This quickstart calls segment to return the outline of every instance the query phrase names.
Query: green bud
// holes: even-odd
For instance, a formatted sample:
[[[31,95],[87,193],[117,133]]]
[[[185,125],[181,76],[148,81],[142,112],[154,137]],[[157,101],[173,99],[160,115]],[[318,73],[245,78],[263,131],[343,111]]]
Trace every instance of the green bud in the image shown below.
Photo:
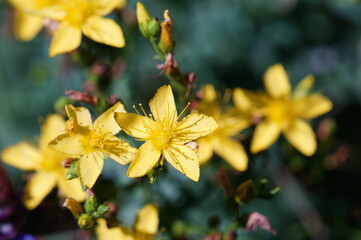
[[[78,226],[82,229],[83,229],[87,230],[92,228],[95,224],[94,218],[93,217],[88,215],[89,214],[82,214],[78,219]]]
[[[74,163],[73,161],[68,169],[66,176],[66,180],[71,180],[75,178],[78,178],[77,168],[78,164],[78,161],[74,161]]]
[[[91,215],[92,214],[96,211],[98,207],[98,203],[96,198],[94,196],[90,196],[86,201],[84,205],[85,210],[87,214]]]
[[[158,37],[160,35],[161,27],[159,21],[155,20],[157,19],[153,19],[147,23],[147,32],[149,37],[152,38]]]
[[[110,208],[107,206],[103,204],[101,205],[97,208],[97,212],[101,215],[103,215],[108,212]]]
[[[147,175],[148,178],[151,184],[155,183],[159,175],[163,168],[163,165],[158,162],[149,172]]]

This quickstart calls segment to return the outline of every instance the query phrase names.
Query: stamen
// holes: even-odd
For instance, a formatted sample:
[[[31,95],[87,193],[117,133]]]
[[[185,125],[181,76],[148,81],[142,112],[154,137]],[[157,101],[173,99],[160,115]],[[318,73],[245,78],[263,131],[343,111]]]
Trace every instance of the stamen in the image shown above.
[[[179,119],[189,106],[190,104],[190,102],[188,102],[186,106],[181,112],[178,116],[177,121],[179,120]]]
[[[145,117],[146,116],[147,116],[146,112],[145,112],[144,108],[143,108],[141,103],[139,103],[139,105]]]

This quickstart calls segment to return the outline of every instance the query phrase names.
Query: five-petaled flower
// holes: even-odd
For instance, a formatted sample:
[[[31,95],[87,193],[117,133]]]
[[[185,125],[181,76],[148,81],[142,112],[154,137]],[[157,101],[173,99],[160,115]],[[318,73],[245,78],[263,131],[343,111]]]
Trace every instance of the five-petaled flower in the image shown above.
[[[157,92],[154,97],[150,100],[149,104],[152,114],[148,117],[141,106],[144,115],[129,113],[116,113],[116,120],[122,129],[128,134],[137,138],[137,140],[145,142],[139,149],[134,160],[129,167],[127,174],[130,177],[141,177],[148,173],[158,162],[163,163],[165,159],[175,168],[194,181],[198,181],[199,177],[199,160],[196,152],[190,148],[185,144],[200,137],[208,135],[219,126],[213,118],[202,114],[192,113],[185,117],[182,121],[178,122],[185,109],[178,116],[173,94],[170,86],[162,86]]]
[[[53,56],[74,50],[80,45],[82,33],[89,38],[97,42],[120,48],[125,46],[125,40],[121,29],[117,23],[111,19],[102,17],[108,14],[114,9],[120,5],[123,0],[63,0],[57,5],[41,9],[37,13],[38,15],[60,22],[54,33],[50,48],[49,55]]]
[[[239,171],[246,171],[248,163],[248,158],[242,145],[232,138],[236,136],[242,130],[250,125],[250,122],[248,118],[241,115],[234,115],[230,110],[224,113],[219,105],[219,99],[213,86],[214,85],[207,84],[201,90],[202,98],[196,110],[199,112],[212,116],[218,122],[219,126],[216,130],[207,136],[198,139],[199,148],[198,153],[201,164],[208,162],[211,158],[213,154],[213,151],[223,158],[226,161],[235,169]]]
[[[35,171],[35,174],[31,178],[25,187],[24,204],[27,209],[33,209],[39,205],[42,201],[51,191],[57,184],[60,191],[67,197],[71,197],[79,201],[85,200],[85,193],[81,191],[80,183],[78,179],[66,180],[66,169],[63,168],[61,163],[68,156],[48,148],[48,143],[55,137],[63,131],[65,127],[65,122],[61,116],[56,114],[47,116],[44,124],[42,126],[42,132],[39,138],[39,147],[37,148],[26,142],[21,142],[7,148],[2,152],[1,157],[5,163],[26,171]]]
[[[306,77],[297,87],[292,95],[291,88],[286,71],[281,64],[276,64],[268,69],[264,76],[264,82],[266,90],[266,94],[251,94],[241,89],[235,89],[235,101],[236,105],[253,105],[255,115],[263,118],[256,128],[254,134],[251,145],[251,152],[256,153],[267,148],[275,142],[282,132],[287,140],[297,149],[306,156],[312,156],[316,150],[316,137],[314,132],[306,120],[314,118],[330,111],[332,107],[332,103],[328,98],[316,93],[307,93],[310,89],[310,77]],[[301,88],[307,87],[305,93],[302,94]],[[240,100],[247,100],[242,102]]]
[[[136,149],[130,146],[129,144],[115,136],[121,129],[114,120],[114,112],[125,112],[124,106],[119,102],[105,112],[92,124],[92,120],[88,109],[81,107],[75,107],[71,105],[66,105],[66,111],[69,118],[66,124],[66,133],[60,135],[50,142],[49,147],[53,149],[73,156],[79,158],[79,162],[77,171],[81,181],[85,185],[89,188],[92,187],[100,174],[102,170],[104,162],[104,154],[121,164],[126,164],[133,160],[136,152]]]

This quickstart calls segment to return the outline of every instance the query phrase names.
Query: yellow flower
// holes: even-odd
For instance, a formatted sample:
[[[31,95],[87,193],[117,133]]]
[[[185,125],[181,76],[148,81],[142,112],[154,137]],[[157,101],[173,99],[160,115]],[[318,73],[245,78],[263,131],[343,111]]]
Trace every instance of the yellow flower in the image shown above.
[[[96,234],[98,240],[152,240],[158,231],[159,219],[158,209],[153,204],[148,204],[138,211],[137,217],[134,229],[133,231],[126,229],[122,228],[121,226],[117,226],[109,228],[107,226],[105,219],[101,218],[97,220]]]
[[[200,164],[208,162],[211,158],[214,152],[226,161],[235,169],[239,171],[247,170],[248,158],[242,145],[237,141],[232,139],[232,137],[236,136],[240,131],[249,126],[250,122],[248,119],[241,116],[235,116],[229,112],[224,114],[218,104],[218,100],[216,92],[212,85],[206,85],[201,89],[202,99],[197,109],[199,112],[207,114],[213,117],[218,122],[219,126],[215,131],[208,135],[197,140],[199,147],[198,153],[200,162]]]
[[[69,52],[77,48],[81,42],[82,33],[94,41],[115,47],[121,48],[125,46],[125,40],[121,29],[117,23],[111,19],[102,17],[108,14],[119,5],[121,4],[122,0],[95,0],[91,1],[85,0],[64,0],[56,6],[45,8],[38,12],[38,14],[48,18],[60,22],[54,33],[50,48],[49,55],[54,56],[62,53]]]
[[[42,29],[44,20],[43,17],[36,15],[30,12],[39,10],[46,7],[53,6],[59,2],[56,0],[8,0],[15,8],[14,30],[15,36],[18,40],[25,41],[29,41],[33,39],[40,31]]]
[[[282,65],[276,64],[268,69],[264,76],[264,82],[266,90],[266,94],[260,94],[255,112],[265,118],[257,125],[251,145],[251,152],[256,153],[267,148],[275,142],[282,133],[291,144],[302,153],[307,156],[312,156],[316,150],[316,136],[310,125],[306,121],[328,112],[332,107],[332,102],[327,98],[315,93],[308,93],[309,88],[312,86],[312,77],[307,77],[296,87],[296,91],[292,94],[290,85],[287,74]],[[253,99],[256,95],[250,95]],[[259,102],[263,102],[263,106],[261,106]],[[253,102],[249,98],[248,102]]]
[[[217,124],[213,118],[202,114],[192,113],[185,117],[182,121],[178,121],[185,109],[178,117],[173,94],[170,86],[162,86],[148,104],[152,113],[149,118],[141,106],[144,115],[128,113],[116,113],[116,120],[123,130],[128,134],[136,138],[140,141],[146,141],[139,149],[135,158],[128,170],[127,175],[130,177],[141,177],[148,173],[158,162],[161,157],[160,164],[163,164],[164,158],[175,168],[194,181],[198,181],[199,177],[199,160],[197,154],[187,146],[185,144],[198,138],[207,135],[212,132],[217,128]]]
[[[5,163],[25,171],[35,171],[35,173],[25,187],[24,202],[25,207],[30,210],[38,206],[42,201],[51,191],[56,185],[58,186],[60,191],[67,197],[71,197],[79,201],[85,200],[85,193],[81,191],[80,183],[78,179],[70,180],[65,180],[67,170],[62,167],[61,162],[68,156],[52,150],[48,148],[48,143],[62,131],[65,129],[65,122],[60,115],[51,115],[46,118],[45,122],[42,126],[42,132],[39,138],[39,147],[37,148],[26,142],[21,142],[13,146],[8,147],[2,152],[1,157]]]
[[[125,111],[124,106],[119,102],[97,118],[93,125],[88,109],[81,107],[76,108],[71,105],[66,105],[66,111],[69,118],[67,124],[66,133],[60,135],[48,145],[53,149],[79,158],[78,170],[77,171],[81,181],[84,184],[89,188],[92,187],[100,174],[102,170],[104,162],[104,154],[121,164],[126,164],[133,160],[136,150],[123,140],[118,139],[115,135],[121,130],[114,119],[114,112]]]

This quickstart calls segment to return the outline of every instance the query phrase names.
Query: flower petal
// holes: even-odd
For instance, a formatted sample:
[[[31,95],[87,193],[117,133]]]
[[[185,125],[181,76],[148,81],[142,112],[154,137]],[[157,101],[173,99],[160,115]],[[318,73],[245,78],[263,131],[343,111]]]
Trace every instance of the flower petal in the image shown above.
[[[122,103],[118,102],[97,118],[97,119],[94,123],[94,128],[100,130],[98,131],[102,134],[116,135],[121,129],[115,120],[115,112],[126,112],[124,107]]]
[[[237,109],[243,112],[247,112],[249,111],[253,108],[259,108],[263,106],[264,105],[263,100],[262,102],[264,96],[261,94],[256,92],[252,92],[244,89],[239,88],[235,88],[233,92],[233,101]]]
[[[197,153],[199,157],[199,162],[201,165],[206,163],[212,158],[213,154],[213,146],[212,139],[211,139],[208,137],[202,137],[202,138],[197,139],[198,149]]]
[[[205,136],[209,134],[215,130],[218,126],[217,122],[211,117],[201,114],[196,113],[192,113],[188,115],[174,128],[173,132],[175,141],[179,142],[184,143],[194,140],[200,137]]]
[[[95,15],[98,15],[103,16],[108,14],[114,9],[123,4],[124,4],[124,0],[94,0],[89,4],[92,4],[92,7]]]
[[[299,119],[294,121],[283,131],[283,132],[287,140],[298,150],[302,153],[307,156],[312,156],[315,152],[317,147],[316,138],[315,134],[312,128],[304,121]]]
[[[120,48],[125,46],[125,41],[122,30],[118,24],[111,19],[103,18],[99,16],[95,16],[88,18],[86,24],[82,28],[82,32],[88,37],[93,40],[97,42],[116,47]]]
[[[200,174],[199,160],[197,155],[195,151],[192,150],[188,147],[184,145],[172,145],[172,146],[168,148],[164,151],[164,155],[166,159],[172,166],[185,175],[194,181],[198,182]]]
[[[161,152],[156,150],[151,142],[152,141],[147,141],[140,147],[138,151],[134,160],[129,167],[127,172],[127,176],[132,178],[141,177],[147,174],[153,167],[158,161],[161,154]]]
[[[49,143],[49,148],[50,148],[59,152],[74,156],[81,154],[84,150],[83,144],[82,144],[84,137],[83,135],[77,134],[62,134]]]
[[[104,162],[104,154],[98,151],[97,152],[93,152],[82,156],[79,161],[78,168],[78,172],[80,179],[81,182],[89,188],[92,188],[100,174],[103,168]]]
[[[268,68],[264,76],[264,84],[267,92],[274,98],[280,98],[289,96],[290,92],[291,92],[291,88],[286,71],[285,70],[281,64],[276,64]]]
[[[268,120],[265,120],[260,123],[257,126],[255,130],[251,145],[251,152],[254,153],[264,150],[270,146],[276,141],[280,134],[281,130],[280,126],[276,123]]]
[[[298,99],[299,98],[304,97],[309,94],[310,91],[314,84],[314,81],[315,79],[313,75],[309,75],[307,76],[299,82],[297,86],[295,87],[293,92],[292,95],[294,99]]]
[[[159,88],[153,98],[150,100],[149,105],[152,113],[156,120],[156,121],[160,120],[162,121],[166,119],[171,121],[173,122],[176,120],[177,116],[177,112],[173,94],[171,87],[168,85]]]
[[[84,134],[84,135],[88,134],[90,130],[92,127],[92,121],[90,113],[88,109],[83,107],[75,107],[69,104],[65,106],[65,109],[69,118],[69,123],[71,120],[71,124],[69,126],[67,125],[67,131]],[[70,126],[71,130],[69,127]]]
[[[70,180],[66,180],[65,178],[66,174],[66,170],[64,171],[62,171],[61,174],[58,175],[58,183],[59,189],[66,197],[70,197],[75,199],[76,201],[81,202],[85,200],[86,198],[86,192],[83,192],[81,188],[81,184],[79,179],[78,178]]]
[[[80,44],[81,40],[81,30],[70,25],[64,22],[61,22],[55,31],[53,37],[50,47],[49,54],[52,57],[56,55],[75,50]]]
[[[48,148],[48,144],[58,136],[62,133],[66,132],[65,131],[65,122],[62,116],[58,114],[52,114],[46,117],[44,124],[41,127],[41,135],[39,139],[39,148],[43,150]]]
[[[138,233],[139,232],[152,235],[157,233],[158,229],[159,221],[159,215],[158,210],[156,206],[152,204],[147,204],[142,208],[138,211],[135,225],[135,229]]]
[[[119,226],[108,228],[106,220],[103,218],[98,218],[97,220],[97,224],[95,229],[96,235],[98,240],[134,240],[134,238],[130,235],[127,234],[125,230],[124,230]]]
[[[332,109],[332,102],[327,98],[321,95],[317,94],[310,94],[303,98],[297,99],[294,103],[292,111],[298,116],[308,119],[314,118],[328,112]]]
[[[29,210],[31,210],[38,206],[42,201],[50,192],[55,186],[56,182],[56,178],[54,174],[49,173],[45,172],[37,172],[30,180],[25,187],[24,199],[23,199],[25,207]]]
[[[247,169],[248,163],[248,157],[242,145],[239,142],[223,137],[222,138],[218,138],[216,143],[214,145],[214,150],[216,153],[218,155],[226,161],[235,169],[239,171],[244,171]]]
[[[33,170],[37,169],[38,165],[42,160],[42,156],[39,150],[34,147],[28,143],[24,142],[20,142],[20,143],[5,148],[1,154],[2,161],[12,166],[25,171]]]
[[[31,40],[39,33],[43,26],[43,18],[40,17],[35,15],[28,14],[23,11],[18,11],[15,12],[14,26],[14,30],[15,36],[18,40],[23,41],[29,41]]]
[[[150,135],[148,134],[146,126],[149,125],[154,125],[155,123],[152,119],[135,114],[131,113],[115,113],[115,119],[123,131],[127,133],[127,134],[137,138],[146,138]]]
[[[35,9],[36,7],[33,9],[35,10],[28,10],[29,14],[32,14],[37,15],[45,19],[49,19],[57,21],[61,21],[66,15],[66,12],[62,6],[58,5],[53,5],[49,4],[48,7],[44,7],[40,9]],[[24,3],[24,1],[20,1],[23,3]]]
[[[126,142],[116,137],[114,137],[107,139],[104,143],[102,150],[105,154],[115,161],[123,165],[128,163],[134,160],[137,149],[132,147]]]

